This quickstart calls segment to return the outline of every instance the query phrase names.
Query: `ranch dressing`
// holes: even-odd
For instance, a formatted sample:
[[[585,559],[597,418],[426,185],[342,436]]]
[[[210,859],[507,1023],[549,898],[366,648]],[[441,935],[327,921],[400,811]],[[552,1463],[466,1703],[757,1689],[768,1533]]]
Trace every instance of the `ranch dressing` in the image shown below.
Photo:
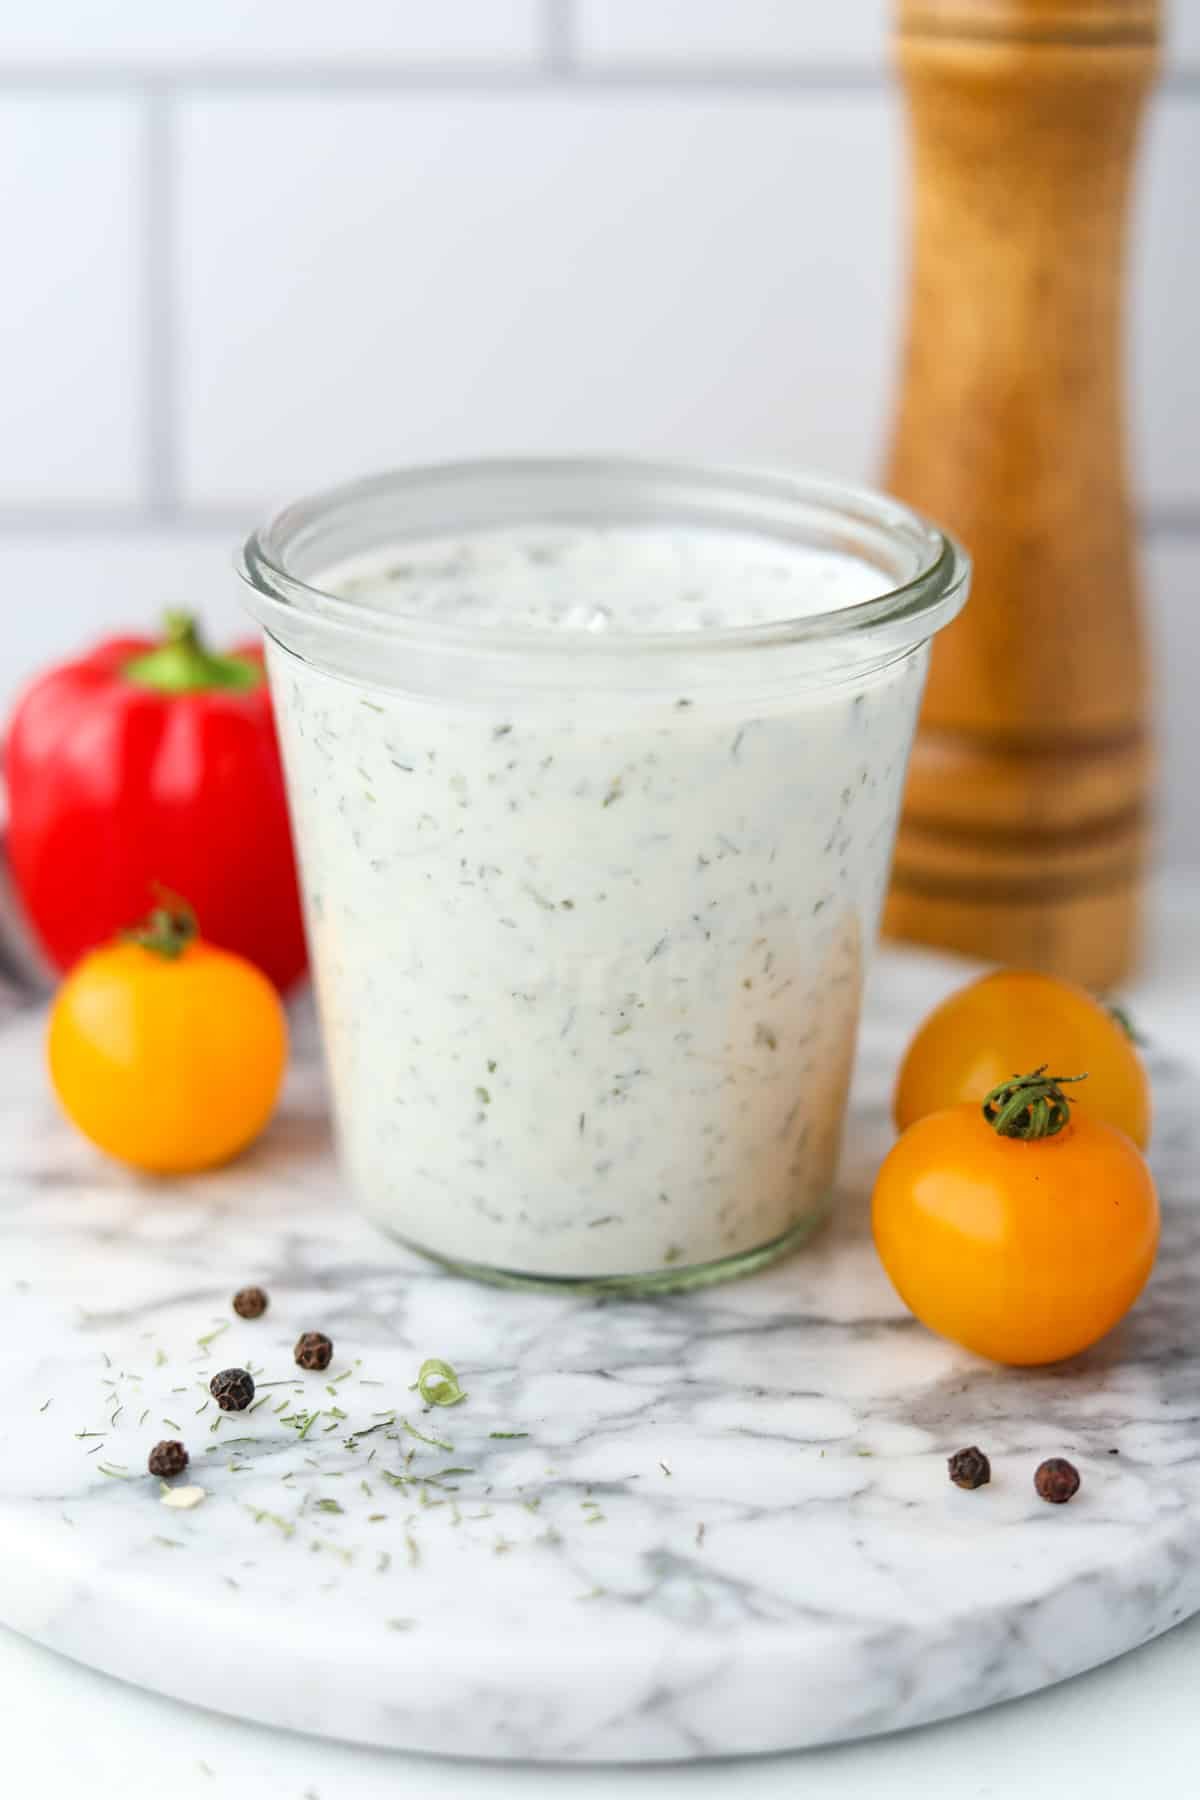
[[[422,696],[324,671],[272,641],[268,644],[329,1063],[344,1154],[363,1207],[386,1229],[420,1249],[477,1271],[550,1278],[674,1277],[734,1258],[763,1259],[810,1229],[828,1208],[868,951],[875,934],[927,652],[924,644],[863,676],[845,670],[764,705],[721,693],[664,695],[659,706],[584,705],[568,690],[527,706]],[[889,588],[880,570],[847,554],[701,526],[507,526],[402,545],[388,556],[329,569],[320,585],[348,601],[471,629],[504,625],[559,635],[586,656],[593,639],[757,625],[853,605]]]

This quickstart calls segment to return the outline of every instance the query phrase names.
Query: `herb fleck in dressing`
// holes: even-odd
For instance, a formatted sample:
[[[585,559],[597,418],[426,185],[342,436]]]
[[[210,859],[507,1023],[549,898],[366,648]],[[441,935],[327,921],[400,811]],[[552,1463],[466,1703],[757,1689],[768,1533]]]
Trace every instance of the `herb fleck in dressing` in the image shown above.
[[[301,856],[310,935],[344,1151],[366,1210],[398,1236],[441,1257],[531,1275],[590,1278],[677,1272],[764,1247],[818,1216],[828,1204],[853,1053],[865,953],[875,933],[925,657],[923,649],[863,676],[815,685],[755,707],[737,693],[664,696],[659,706],[580,708],[569,694],[533,705],[426,700],[329,676],[272,644],[269,651]],[[506,528],[411,546],[385,566],[341,572],[340,593],[460,625],[514,624],[589,638],[671,630],[745,625],[853,604],[888,585],[876,569],[846,556],[697,528]]]

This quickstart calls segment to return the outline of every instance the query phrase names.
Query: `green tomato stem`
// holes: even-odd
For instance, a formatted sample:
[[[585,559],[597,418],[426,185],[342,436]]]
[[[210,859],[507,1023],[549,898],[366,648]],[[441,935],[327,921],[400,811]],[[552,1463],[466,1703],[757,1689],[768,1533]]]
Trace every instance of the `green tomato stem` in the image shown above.
[[[177,960],[198,935],[198,921],[194,910],[188,902],[159,883],[154,883],[154,890],[160,902],[142,923],[120,933],[122,941],[136,944],[166,960]]]
[[[1062,1092],[1062,1084],[1078,1082],[1087,1079],[1086,1074],[1071,1076],[1050,1076],[1045,1073],[1049,1065],[1044,1065],[1027,1075],[1017,1076],[993,1089],[983,1103],[982,1110],[985,1120],[999,1135],[1026,1141],[1040,1140],[1056,1135],[1070,1123],[1071,1097]]]

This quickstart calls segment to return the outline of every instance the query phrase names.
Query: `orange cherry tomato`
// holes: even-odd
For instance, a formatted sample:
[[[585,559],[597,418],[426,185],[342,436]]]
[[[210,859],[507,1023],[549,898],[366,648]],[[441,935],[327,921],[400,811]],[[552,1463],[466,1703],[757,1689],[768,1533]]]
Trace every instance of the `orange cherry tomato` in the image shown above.
[[[224,1162],[246,1147],[262,1130],[274,1109],[287,1057],[287,1021],[274,986],[251,962],[199,940],[190,910],[174,903],[156,910],[146,928],[84,957],[60,988],[49,1017],[48,1056],[52,1082],[65,1114],[101,1151],[138,1168],[157,1173],[195,1172]]]
[[[1103,1119],[1126,1133],[1142,1149],[1149,1142],[1151,1119],[1150,1090],[1145,1068],[1126,1029],[1085,990],[1051,976],[1031,971],[1003,970],[969,983],[936,1008],[917,1031],[902,1062],[894,1098],[894,1118],[901,1132],[924,1115],[964,1101],[980,1104],[990,1091],[1013,1075],[1045,1063],[1061,1074],[1088,1074],[1088,1080],[1074,1096],[1077,1113]]]
[[[1127,1135],[1081,1107],[1058,1134],[1029,1141],[998,1134],[976,1103],[929,1114],[909,1127],[884,1160],[873,1194],[873,1230],[880,1258],[901,1298],[927,1327],[982,1356],[1007,1364],[1032,1365],[1053,1362],[1084,1350],[1108,1332],[1133,1305],[1151,1272],[1159,1238],[1159,1205],[1150,1169]]]

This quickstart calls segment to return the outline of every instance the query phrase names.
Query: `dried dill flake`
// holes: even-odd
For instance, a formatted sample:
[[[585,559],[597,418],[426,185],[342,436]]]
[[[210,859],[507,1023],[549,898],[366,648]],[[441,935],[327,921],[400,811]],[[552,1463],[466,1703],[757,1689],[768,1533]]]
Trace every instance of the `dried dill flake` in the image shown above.
[[[302,1334],[294,1347],[294,1359],[297,1365],[304,1369],[312,1371],[323,1371],[328,1367],[333,1355],[333,1342],[326,1334],[315,1331],[309,1331]]]

